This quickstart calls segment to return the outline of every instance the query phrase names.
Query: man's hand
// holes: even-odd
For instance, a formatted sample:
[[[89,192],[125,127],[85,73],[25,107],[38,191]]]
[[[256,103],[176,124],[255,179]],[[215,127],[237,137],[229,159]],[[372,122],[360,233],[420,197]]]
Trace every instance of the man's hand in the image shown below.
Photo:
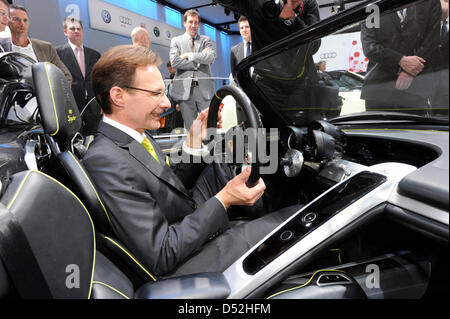
[[[425,61],[423,58],[416,56],[403,56],[400,61],[399,64],[402,69],[408,73],[413,76],[417,76],[423,70]]]
[[[399,74],[395,88],[398,90],[407,90],[410,86],[412,82],[414,79],[414,77],[407,73],[403,71]]]
[[[250,188],[246,187],[246,182],[249,178],[251,171],[251,167],[246,167],[248,168],[228,182],[226,186],[216,195],[221,201],[227,209],[232,205],[243,205],[250,206],[254,205],[257,200],[262,196],[266,187],[261,177],[258,182],[254,187]]]
[[[202,52],[203,53],[208,53],[213,50],[210,49],[212,48],[206,47],[208,48],[203,49]]]
[[[292,18],[295,14],[295,9],[302,4],[303,0],[287,0],[286,4],[284,4],[283,8],[280,14],[280,18],[285,19],[287,19]]]
[[[186,139],[186,144],[191,148],[198,149],[202,148],[202,143],[203,139],[207,137],[207,123],[209,111],[209,107],[199,114],[193,123],[189,131],[189,133]],[[217,128],[222,128],[222,116],[220,112],[221,108],[219,108]]]

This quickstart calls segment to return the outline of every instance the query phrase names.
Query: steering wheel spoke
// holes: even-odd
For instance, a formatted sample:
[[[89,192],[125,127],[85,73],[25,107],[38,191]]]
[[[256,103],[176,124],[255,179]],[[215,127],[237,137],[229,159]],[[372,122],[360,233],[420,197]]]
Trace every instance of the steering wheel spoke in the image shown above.
[[[253,168],[247,183],[248,188],[256,185],[260,177],[257,152],[252,152],[253,157],[249,162],[248,153],[250,148],[248,144],[249,140],[258,146],[258,134],[250,139],[246,139],[245,134],[247,129],[254,129],[256,132],[260,125],[256,111],[250,100],[240,88],[228,85],[221,88],[217,91],[210,104],[208,119],[208,129],[214,129],[217,127],[218,113],[223,106],[222,102],[225,97],[230,95],[236,100],[236,104],[241,106],[245,114],[246,120],[240,123],[226,132],[220,141],[215,135],[213,138],[217,143],[214,144],[214,158],[213,165],[218,179],[225,185],[231,176],[227,175],[228,169],[224,168],[227,164],[232,172],[233,178],[240,167],[241,169],[245,162]],[[223,157],[215,157],[221,153],[216,153],[217,146],[218,141],[222,142],[222,150],[224,149]]]

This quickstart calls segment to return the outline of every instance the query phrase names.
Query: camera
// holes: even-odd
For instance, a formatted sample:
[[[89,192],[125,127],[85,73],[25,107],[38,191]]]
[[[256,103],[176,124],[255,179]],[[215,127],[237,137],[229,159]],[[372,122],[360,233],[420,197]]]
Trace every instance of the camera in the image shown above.
[[[286,0],[268,0],[263,4],[262,8],[262,12],[265,18],[270,19],[277,19],[280,14],[283,6],[282,3],[284,4],[288,1]]]

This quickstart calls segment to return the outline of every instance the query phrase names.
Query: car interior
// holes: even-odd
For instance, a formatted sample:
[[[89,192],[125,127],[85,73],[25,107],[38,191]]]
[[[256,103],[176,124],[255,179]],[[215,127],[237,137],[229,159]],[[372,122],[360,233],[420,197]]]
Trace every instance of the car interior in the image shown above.
[[[82,121],[69,85],[62,71],[50,63],[30,64],[17,54],[7,55],[13,78],[22,77],[24,81],[0,86],[0,106],[8,105],[21,94],[31,93],[39,110],[26,115],[42,124],[25,130],[20,144],[10,148],[12,152],[27,149],[26,167],[10,169],[12,173],[1,177],[0,210],[0,299],[213,299],[237,298],[260,299],[398,299],[441,298],[448,295],[448,276],[449,200],[448,196],[449,160],[448,123],[401,113],[386,114],[381,125],[374,114],[351,114],[335,118],[327,111],[315,117],[292,109],[278,109],[261,95],[262,87],[250,77],[248,70],[255,65],[265,66],[279,52],[288,49],[281,43],[278,51],[268,47],[238,66],[239,82],[248,89],[226,86],[219,89],[211,102],[208,126],[214,128],[224,97],[233,96],[237,106],[237,125],[216,133],[222,138],[206,141],[219,156],[226,156],[227,137],[241,135],[278,150],[277,169],[269,174],[260,173],[267,164],[260,163],[258,150],[253,150],[252,173],[248,183],[250,187],[262,176],[267,187],[262,200],[272,211],[296,204],[304,206],[222,273],[200,273],[177,277],[160,277],[139,261],[114,234],[109,212],[82,162],[91,137],[79,134]],[[321,28],[329,33],[339,30],[340,26],[332,27],[335,17],[320,24],[307,41],[297,35],[285,40],[292,48],[321,38]],[[180,152],[183,134],[169,135],[154,136],[166,154],[174,156]],[[358,6],[348,14],[348,23],[362,20],[365,6]],[[222,164],[218,161],[212,163],[218,176],[224,175]],[[279,130],[261,135],[254,133],[263,128],[275,127]],[[3,122],[9,119],[10,105],[0,115]],[[0,143],[7,144],[8,136],[1,129]],[[237,171],[242,166],[230,161]]]

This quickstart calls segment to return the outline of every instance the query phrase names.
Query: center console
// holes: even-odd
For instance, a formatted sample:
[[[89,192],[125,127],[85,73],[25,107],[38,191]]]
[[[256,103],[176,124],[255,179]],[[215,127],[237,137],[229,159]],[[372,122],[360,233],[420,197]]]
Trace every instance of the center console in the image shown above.
[[[244,298],[250,295],[254,291],[272,280],[288,268],[300,262],[314,251],[328,242],[332,238],[340,235],[370,214],[370,212],[377,209],[387,202],[392,193],[396,191],[398,184],[401,179],[417,169],[410,165],[399,163],[384,163],[369,167],[343,180],[328,190],[297,212],[258,243],[223,273],[230,285],[231,291],[229,298]]]

